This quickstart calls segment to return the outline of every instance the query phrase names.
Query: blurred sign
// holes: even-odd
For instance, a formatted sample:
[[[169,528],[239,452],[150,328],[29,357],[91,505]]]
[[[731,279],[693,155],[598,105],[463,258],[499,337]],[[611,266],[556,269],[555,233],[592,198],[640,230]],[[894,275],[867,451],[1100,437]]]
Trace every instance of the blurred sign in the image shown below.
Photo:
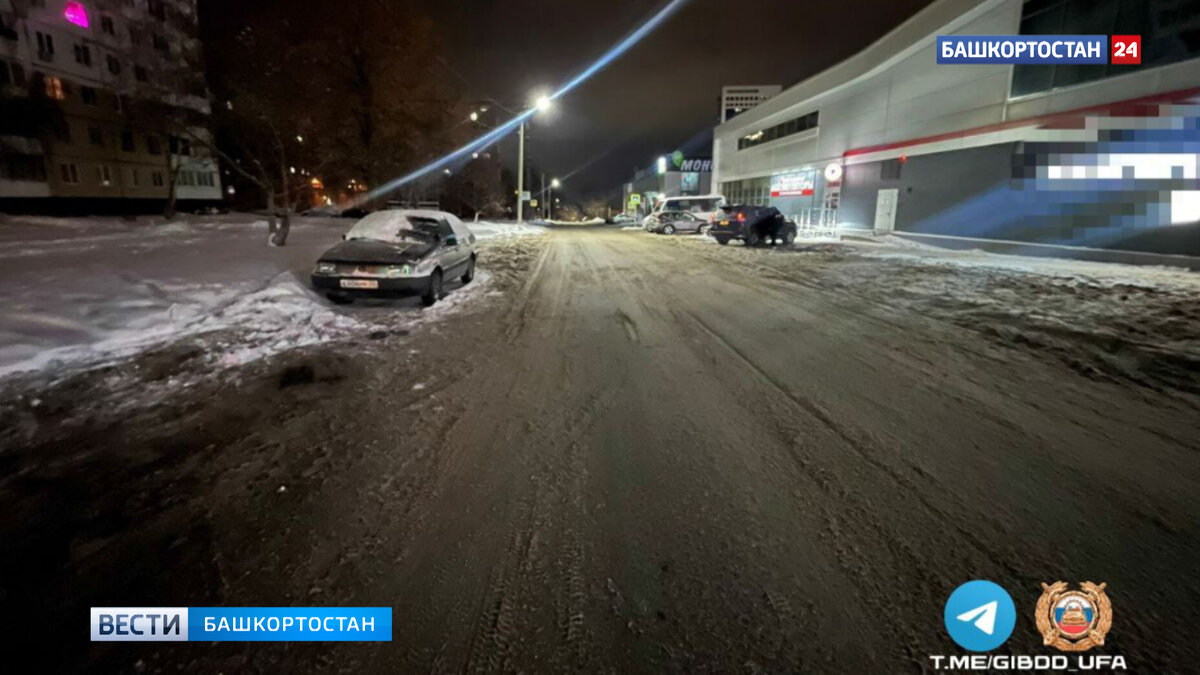
[[[530,200],[531,196],[531,191],[521,191],[519,197],[521,201],[526,201]]]
[[[636,193],[630,195],[629,200],[629,204],[641,204],[641,195]]]
[[[531,207],[537,207],[538,205],[538,200],[533,198],[530,202]]]
[[[771,177],[770,192],[772,197],[809,196],[814,195],[815,175],[815,170],[803,171],[776,175]]]

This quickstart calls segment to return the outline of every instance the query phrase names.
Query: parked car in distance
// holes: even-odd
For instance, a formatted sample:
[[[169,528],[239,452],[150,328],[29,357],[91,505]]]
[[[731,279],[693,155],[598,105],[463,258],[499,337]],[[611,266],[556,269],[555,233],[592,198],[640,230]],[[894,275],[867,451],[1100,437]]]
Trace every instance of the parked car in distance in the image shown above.
[[[755,246],[763,244],[775,244],[792,245],[798,233],[796,223],[785,218],[777,208],[768,206],[737,205],[721,207],[717,213],[713,214],[708,234],[714,238],[720,245],[727,245],[731,240],[740,239],[748,246]]]
[[[636,219],[635,217],[625,213],[621,213],[611,216],[606,223],[611,224],[627,225],[631,223],[636,223]]]
[[[474,279],[477,255],[474,235],[455,215],[439,211],[413,210],[385,210],[370,214],[356,223],[338,244],[321,255],[311,275],[313,287],[324,292],[334,302],[347,303],[360,296],[377,297],[420,296],[425,306],[433,306],[444,294],[445,279],[459,277],[464,285]]]
[[[667,212],[687,212],[697,216],[704,220],[709,220],[711,215],[715,213],[727,203],[722,195],[708,195],[694,196],[681,196],[664,198],[656,202],[650,215],[656,215]]]
[[[661,234],[674,234],[678,232],[690,232],[699,233],[708,224],[706,220],[695,214],[687,212],[663,212],[651,217],[654,219],[645,227],[648,231]]]

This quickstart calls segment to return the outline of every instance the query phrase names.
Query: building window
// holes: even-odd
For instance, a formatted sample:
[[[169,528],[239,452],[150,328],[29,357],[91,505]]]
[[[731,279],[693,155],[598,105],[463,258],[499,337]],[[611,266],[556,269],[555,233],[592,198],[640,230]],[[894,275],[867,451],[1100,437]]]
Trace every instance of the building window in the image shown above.
[[[36,33],[36,37],[39,59],[43,61],[52,61],[55,51],[53,37],[40,31]]]
[[[174,155],[191,156],[190,140],[174,136],[169,136],[169,147],[170,153]]]
[[[63,183],[68,184],[79,184],[79,179],[78,168],[76,164],[72,163],[62,163],[60,166],[61,178]]]
[[[17,63],[9,63],[0,59],[0,87],[6,86],[11,84],[17,87],[23,87],[27,84],[23,67]]]
[[[101,16],[101,31],[110,35],[115,35],[115,29],[113,19],[107,16]]]
[[[87,45],[77,44],[74,47],[74,56],[77,63],[90,67],[92,64],[90,49]]]
[[[104,145],[103,140],[103,131],[100,127],[92,126],[88,128],[89,139],[92,145],[101,147]]]
[[[685,172],[681,174],[681,186],[680,191],[682,195],[696,195],[700,194],[700,174],[697,172]]]
[[[136,168],[130,168],[130,182],[133,187],[140,187],[140,171]]]
[[[1133,67],[1118,65],[1014,65],[1013,70],[1011,96],[1018,96],[1086,83],[1144,69],[1183,61],[1200,56],[1200,2],[1191,1],[1151,2],[1144,0],[1027,0],[1023,4],[1019,31],[1020,35],[1083,34],[1120,34],[1142,35],[1141,66]]]
[[[104,187],[110,187],[112,184],[111,174],[109,166],[101,164],[97,166],[97,172],[96,170],[98,184]]]
[[[136,29],[131,27],[129,31],[129,36],[131,45],[136,46],[140,46],[142,43],[142,36]]]
[[[44,80],[45,84],[45,92],[47,97],[60,101],[65,99],[65,93],[66,89],[63,82],[60,78],[52,76],[45,76]]]
[[[19,39],[19,35],[14,28],[14,18],[11,14],[0,13],[0,38],[3,38],[15,41]]]
[[[97,105],[97,92],[93,87],[87,86],[81,86],[80,89],[81,100],[84,104],[93,106]]]
[[[146,144],[147,152],[152,155],[161,155],[161,144],[159,138],[151,135],[146,135]]]
[[[123,97],[119,94],[114,94],[113,99],[113,107],[115,111],[119,112],[123,112]]]
[[[114,75],[119,75],[121,71],[121,64],[119,59],[112,55],[108,55],[106,59],[109,72]]]
[[[738,139],[738,149],[741,150],[817,128],[819,120],[819,112],[815,111],[805,115],[786,121],[748,135]]]
[[[163,187],[165,184],[164,179],[164,175],[162,171],[152,171],[152,185],[155,187]]]
[[[145,67],[139,65],[135,65],[135,79],[139,82],[145,82],[149,79]]]
[[[151,15],[160,20],[165,20],[166,13],[165,10],[165,6],[163,0],[148,0],[148,10]]]
[[[122,150],[126,152],[135,152],[135,146],[134,135],[132,131],[127,129],[121,132],[121,142]]]
[[[37,155],[13,154],[4,154],[3,160],[0,164],[0,178],[15,181],[21,181],[46,182],[46,171],[43,156]]]
[[[153,39],[153,46],[155,50],[165,53],[169,52],[170,46],[167,38],[159,34],[154,34]]]

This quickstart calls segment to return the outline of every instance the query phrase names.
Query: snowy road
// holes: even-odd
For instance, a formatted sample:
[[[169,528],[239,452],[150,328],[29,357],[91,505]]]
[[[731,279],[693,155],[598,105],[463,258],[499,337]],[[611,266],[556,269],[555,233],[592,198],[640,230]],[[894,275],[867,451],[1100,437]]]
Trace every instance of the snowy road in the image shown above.
[[[40,411],[5,410],[12,429],[0,458],[0,596],[6,624],[15,606],[42,620],[83,624],[88,606],[322,605],[394,607],[395,641],[385,644],[55,644],[47,659],[114,670],[319,671],[734,672],[913,672],[929,667],[928,655],[958,653],[942,626],[943,603],[953,588],[972,578],[992,579],[1008,589],[1017,603],[1019,623],[1004,653],[1046,654],[1031,619],[1042,581],[1107,582],[1116,615],[1105,653],[1125,655],[1135,672],[1183,672],[1194,658],[1180,627],[1200,616],[1200,583],[1189,572],[1200,557],[1200,462],[1193,327],[1153,345],[1108,326],[1105,311],[1122,293],[1067,301],[1048,281],[1018,325],[1032,340],[1009,340],[1015,318],[982,301],[997,287],[1039,284],[1009,272],[907,269],[907,261],[857,252],[775,253],[604,229],[581,229],[513,242],[495,256],[497,297],[410,333],[311,348],[250,364],[234,379],[213,378],[124,419],[78,409],[102,387],[84,378],[48,394]],[[1151,370],[1092,369],[1095,332],[1166,355]],[[1059,318],[1050,307],[1082,305],[1098,323],[1082,337],[1049,329]],[[850,286],[852,278],[924,280],[928,284]],[[1151,310],[1194,312],[1184,291]],[[923,301],[919,291],[950,279],[960,284]],[[953,302],[955,293],[977,281],[979,295]],[[1083,341],[1074,361],[1056,350]]]

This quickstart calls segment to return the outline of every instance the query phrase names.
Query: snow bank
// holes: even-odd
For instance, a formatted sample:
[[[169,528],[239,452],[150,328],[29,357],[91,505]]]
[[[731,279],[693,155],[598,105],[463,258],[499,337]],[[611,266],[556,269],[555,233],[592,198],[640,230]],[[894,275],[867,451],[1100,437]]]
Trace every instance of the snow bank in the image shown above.
[[[248,213],[216,216],[182,216],[167,223],[156,217],[130,221],[114,218],[52,218],[0,216],[0,379],[31,371],[58,372],[103,366],[184,340],[201,348],[205,364],[215,368],[244,364],[284,350],[361,335],[380,329],[426,323],[453,312],[469,301],[493,292],[482,269],[476,282],[463,288],[452,287],[449,296],[431,310],[422,310],[416,300],[367,302],[337,308],[309,288],[308,276],[318,255],[337,243],[354,222],[346,219],[294,217],[287,246],[278,249],[262,245],[266,220]],[[470,225],[480,240],[543,235],[544,228],[516,224],[481,223]]]
[[[480,241],[526,236],[538,236],[546,234],[546,228],[537,225],[487,221],[465,223]]]

